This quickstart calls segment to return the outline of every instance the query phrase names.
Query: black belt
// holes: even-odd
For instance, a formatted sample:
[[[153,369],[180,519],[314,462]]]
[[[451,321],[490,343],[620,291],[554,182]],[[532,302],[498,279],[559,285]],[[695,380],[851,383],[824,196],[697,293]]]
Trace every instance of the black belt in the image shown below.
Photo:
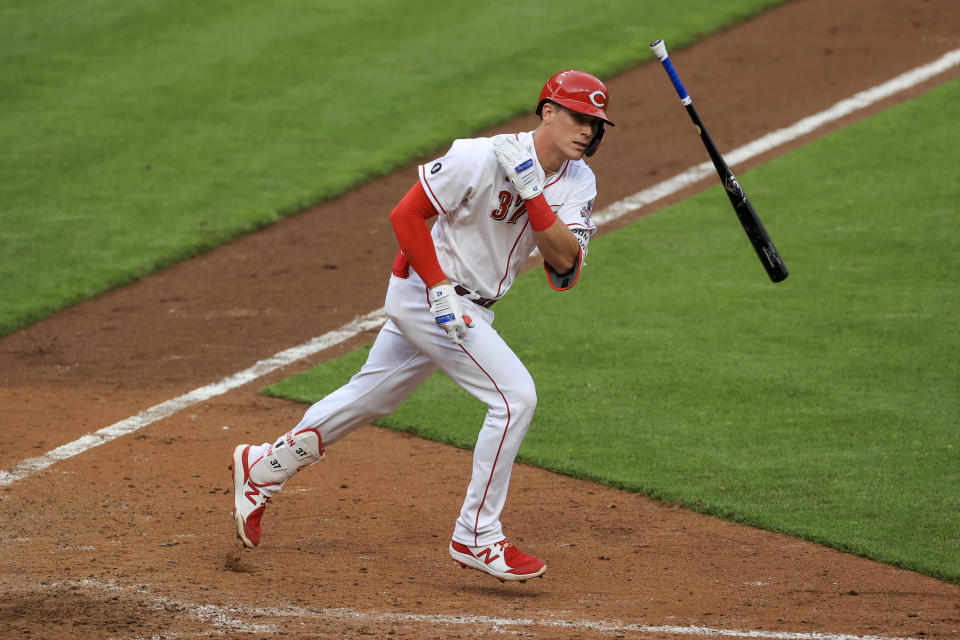
[[[454,288],[457,294],[465,297],[474,303],[484,308],[488,308],[494,304],[497,300],[488,298],[481,297],[474,292],[458,284]]]

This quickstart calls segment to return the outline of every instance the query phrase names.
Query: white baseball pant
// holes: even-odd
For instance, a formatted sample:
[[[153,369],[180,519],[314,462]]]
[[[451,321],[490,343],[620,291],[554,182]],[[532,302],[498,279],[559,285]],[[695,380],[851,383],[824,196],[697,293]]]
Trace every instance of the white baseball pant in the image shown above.
[[[407,279],[391,276],[385,304],[388,321],[379,333],[362,368],[347,384],[310,407],[299,424],[289,433],[294,436],[307,430],[318,433],[326,447],[373,420],[389,414],[412,392],[438,368],[488,407],[474,450],[472,473],[463,505],[452,536],[454,541],[473,546],[491,544],[504,538],[500,518],[506,499],[514,460],[532,419],[536,404],[536,392],[534,382],[522,362],[492,327],[493,312],[462,298],[465,312],[475,322],[461,345],[452,345],[430,312],[426,286],[412,268]],[[441,406],[437,414],[442,418],[446,413]]]

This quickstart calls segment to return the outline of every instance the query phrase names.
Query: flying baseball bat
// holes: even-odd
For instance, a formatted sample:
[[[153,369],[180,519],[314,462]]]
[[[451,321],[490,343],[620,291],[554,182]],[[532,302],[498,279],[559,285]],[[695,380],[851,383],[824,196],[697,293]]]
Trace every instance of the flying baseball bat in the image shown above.
[[[649,46],[662,64],[697,130],[718,174],[740,223],[772,282],[776,283],[785,280],[789,273],[780,256],[758,216],[736,178],[729,168],[707,132],[669,57],[663,40],[657,40]]]

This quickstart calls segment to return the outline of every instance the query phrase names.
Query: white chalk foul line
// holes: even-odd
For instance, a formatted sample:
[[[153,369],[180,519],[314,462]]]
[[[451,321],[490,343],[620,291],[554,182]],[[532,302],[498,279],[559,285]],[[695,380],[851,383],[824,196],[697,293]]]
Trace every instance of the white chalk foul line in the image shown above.
[[[247,369],[216,382],[150,408],[139,414],[89,434],[38,457],[24,460],[10,470],[0,470],[0,487],[7,486],[53,465],[58,461],[69,458],[214,397],[241,386],[293,362],[340,343],[363,331],[379,326],[387,319],[382,308],[355,319],[339,329],[261,361]],[[956,49],[927,64],[900,75],[882,84],[856,94],[819,113],[807,117],[788,127],[777,130],[724,155],[729,165],[735,165],[794,140],[827,124],[928,80],[960,64],[960,49]],[[678,175],[614,203],[591,216],[596,224],[607,223],[679,191],[702,180],[714,172],[712,163],[706,162],[690,168]]]
[[[380,326],[387,318],[382,308],[356,318],[342,327],[302,344],[280,352],[222,380],[196,389],[190,392],[149,408],[137,415],[118,422],[52,450],[41,456],[24,460],[10,471],[0,471],[0,486],[10,485],[57,462],[71,457],[124,435],[132,433],[145,426],[246,384],[296,361],[341,343],[366,330]]]
[[[273,607],[247,606],[239,604],[225,606],[187,602],[150,592],[146,587],[121,585],[112,580],[83,579],[78,581],[64,581],[36,587],[41,591],[56,588],[83,588],[150,600],[156,608],[183,613],[213,627],[213,632],[272,634],[282,631],[263,618],[330,619],[366,623],[400,623],[436,626],[478,626],[488,633],[496,633],[508,628],[527,627],[588,631],[612,635],[633,634],[667,635],[701,637],[748,638],[762,640],[921,640],[917,638],[895,636],[840,634],[817,632],[769,631],[715,628],[696,625],[649,625],[615,621],[601,621],[578,619],[564,619],[548,612],[546,616],[535,618],[515,618],[484,616],[459,616],[444,614],[417,614],[394,612],[361,612],[346,608],[326,608],[314,609],[285,604]],[[244,620],[253,617],[257,622]]]
[[[625,633],[662,634],[703,637],[754,638],[768,640],[920,640],[917,638],[806,632],[721,629],[702,626],[650,625],[627,623],[619,621],[565,620],[552,617],[544,618],[504,618],[484,616],[456,616],[441,614],[365,613],[356,612],[346,609],[323,609],[319,614],[356,621],[417,622],[435,625],[477,625],[493,630],[508,627],[528,627],[533,626],[549,628],[599,632],[619,636]]]

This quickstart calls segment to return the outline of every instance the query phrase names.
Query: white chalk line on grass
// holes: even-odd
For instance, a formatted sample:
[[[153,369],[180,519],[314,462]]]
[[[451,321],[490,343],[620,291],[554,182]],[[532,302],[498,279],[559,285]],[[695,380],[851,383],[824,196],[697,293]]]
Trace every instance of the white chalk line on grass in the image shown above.
[[[60,461],[74,456],[193,406],[237,388],[290,364],[341,343],[363,331],[377,327],[386,320],[385,309],[381,308],[356,318],[340,328],[256,363],[252,367],[148,409],[135,416],[128,418],[52,450],[41,456],[24,460],[9,470],[0,470],[0,487],[11,485]],[[724,155],[729,165],[735,165],[794,140],[825,125],[928,80],[960,64],[960,49],[956,49],[927,64],[902,74],[882,84],[856,94],[816,114],[806,117],[792,125],[770,133]],[[690,168],[674,177],[618,201],[595,213],[592,217],[597,224],[607,223],[677,192],[706,178],[714,172],[713,164],[706,162]]]
[[[455,627],[473,626],[482,628],[483,633],[510,633],[509,629],[535,627],[579,631],[589,631],[612,635],[632,634],[689,636],[694,637],[750,638],[761,640],[921,640],[913,637],[841,634],[814,632],[773,631],[715,628],[697,625],[656,625],[629,623],[615,620],[605,621],[578,619],[565,619],[549,612],[537,618],[514,618],[477,615],[419,614],[393,612],[363,612],[345,608],[324,608],[314,609],[285,604],[272,607],[233,605],[216,605],[188,602],[153,593],[145,587],[120,585],[113,580],[84,579],[76,581],[61,581],[36,586],[39,591],[60,588],[81,588],[149,600],[157,609],[185,614],[213,628],[202,634],[241,633],[262,634],[291,633],[269,622],[264,622],[263,618],[310,620],[324,619],[366,623],[406,624]],[[244,618],[255,618],[255,623]]]

